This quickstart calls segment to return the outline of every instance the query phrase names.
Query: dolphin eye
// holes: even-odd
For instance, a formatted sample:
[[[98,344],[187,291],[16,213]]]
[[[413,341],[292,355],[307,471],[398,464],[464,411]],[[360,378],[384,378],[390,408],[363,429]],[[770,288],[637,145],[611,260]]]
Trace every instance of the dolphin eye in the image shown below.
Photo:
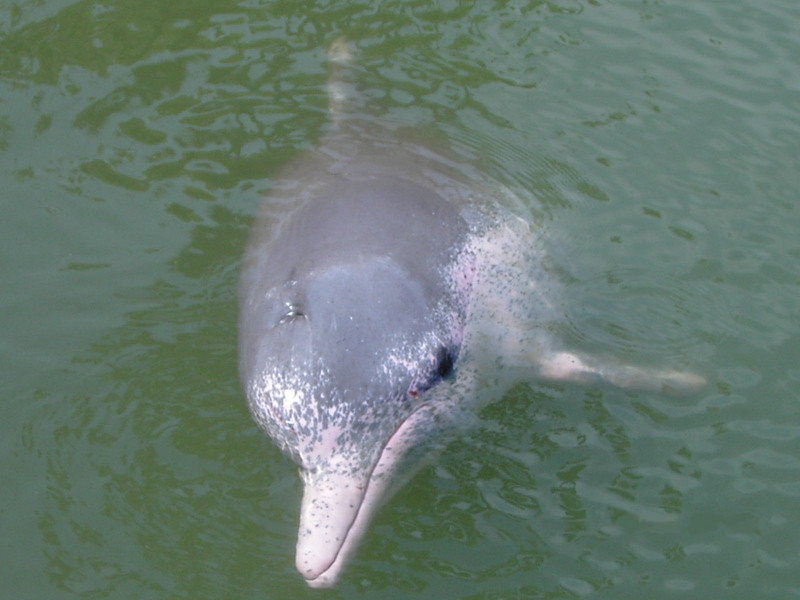
[[[440,378],[447,378],[452,373],[454,364],[454,356],[448,347],[441,345],[437,351],[437,363],[436,372]]]
[[[444,379],[448,378],[453,372],[456,356],[452,350],[448,347],[443,345],[437,348],[435,355],[435,362],[432,369],[425,375],[415,381],[409,390],[408,394],[413,398],[417,398],[422,393],[426,391]]]

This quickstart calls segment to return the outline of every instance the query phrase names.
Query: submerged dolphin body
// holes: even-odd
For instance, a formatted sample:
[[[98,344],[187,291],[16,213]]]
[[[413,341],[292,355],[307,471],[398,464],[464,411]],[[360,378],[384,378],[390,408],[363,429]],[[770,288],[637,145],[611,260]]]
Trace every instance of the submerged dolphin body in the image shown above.
[[[686,391],[703,385],[701,377],[675,372],[656,373],[633,367],[611,367],[553,348],[542,329],[551,314],[535,231],[510,208],[514,196],[428,148],[399,140],[398,132],[343,108],[348,71],[337,66],[331,95],[336,127],[317,149],[288,165],[276,180],[253,231],[241,275],[239,340],[241,377],[252,415],[279,447],[299,464],[304,487],[296,556],[297,568],[312,587],[332,587],[362,538],[377,508],[434,452],[457,421],[470,408],[502,395],[507,386],[522,378],[587,382],[602,380],[627,388]]]

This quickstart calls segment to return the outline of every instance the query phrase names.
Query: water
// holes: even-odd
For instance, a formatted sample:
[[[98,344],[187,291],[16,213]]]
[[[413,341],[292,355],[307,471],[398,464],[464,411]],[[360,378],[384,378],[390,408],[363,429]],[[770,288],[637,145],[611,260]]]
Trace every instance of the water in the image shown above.
[[[711,383],[698,397],[678,399],[568,386],[519,387],[483,413],[483,425],[450,445],[438,464],[423,471],[381,512],[340,587],[327,596],[347,598],[654,598],[683,597],[788,598],[800,596],[800,504],[799,292],[800,86],[800,10],[792,0],[678,3],[618,1],[377,3],[49,1],[0,4],[0,290],[1,433],[0,596],[10,598],[311,598],[293,565],[300,486],[293,468],[252,425],[237,383],[235,345],[237,268],[260,197],[277,166],[315,143],[326,124],[325,48],[342,34],[360,46],[365,89],[376,113],[407,124],[422,123],[433,136],[530,201],[566,290],[560,335],[577,350],[604,353],[641,364],[676,366],[704,374]]]

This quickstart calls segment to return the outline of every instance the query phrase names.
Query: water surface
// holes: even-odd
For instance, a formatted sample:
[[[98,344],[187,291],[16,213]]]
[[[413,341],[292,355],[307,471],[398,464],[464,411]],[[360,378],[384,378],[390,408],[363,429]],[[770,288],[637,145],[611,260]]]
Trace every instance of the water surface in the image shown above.
[[[296,472],[250,421],[236,377],[236,278],[249,226],[276,167],[314,145],[327,123],[325,50],[341,34],[359,47],[365,93],[374,113],[425,131],[528,201],[565,289],[560,335],[578,351],[603,353],[640,364],[691,369],[711,382],[698,397],[680,399],[574,386],[521,386],[482,413],[482,425],[450,445],[438,464],[423,471],[382,510],[339,589],[321,595],[345,598],[665,598],[680,597],[787,598],[800,596],[800,397],[798,190],[800,186],[800,7],[790,0],[662,3],[645,1],[445,2],[73,1],[16,1],[0,13],[0,353],[1,385],[0,590],[9,598],[301,598],[314,596],[293,569],[300,487]]]

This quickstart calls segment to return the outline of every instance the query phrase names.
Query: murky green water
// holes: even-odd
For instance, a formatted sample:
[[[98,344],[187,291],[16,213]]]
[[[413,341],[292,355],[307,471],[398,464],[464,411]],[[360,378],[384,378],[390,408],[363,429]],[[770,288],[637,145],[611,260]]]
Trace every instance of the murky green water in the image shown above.
[[[4,415],[0,427],[0,595],[4,598],[578,598],[800,598],[800,300],[800,40],[800,7],[792,0],[713,2],[352,2],[348,3],[113,0],[105,3],[48,0],[0,3],[0,392]],[[340,34],[357,43],[374,111],[408,124],[436,124],[437,138],[477,158],[484,170],[531,201],[568,292],[561,335],[577,350],[610,354],[632,362],[692,369],[711,381],[699,397],[682,399],[567,386],[518,389],[483,413],[483,426],[452,443],[438,464],[421,472],[381,513],[338,590],[308,591],[292,566],[300,489],[294,468],[251,423],[237,383],[235,342],[237,271],[249,225],[275,166],[315,143],[326,122],[325,49]]]

